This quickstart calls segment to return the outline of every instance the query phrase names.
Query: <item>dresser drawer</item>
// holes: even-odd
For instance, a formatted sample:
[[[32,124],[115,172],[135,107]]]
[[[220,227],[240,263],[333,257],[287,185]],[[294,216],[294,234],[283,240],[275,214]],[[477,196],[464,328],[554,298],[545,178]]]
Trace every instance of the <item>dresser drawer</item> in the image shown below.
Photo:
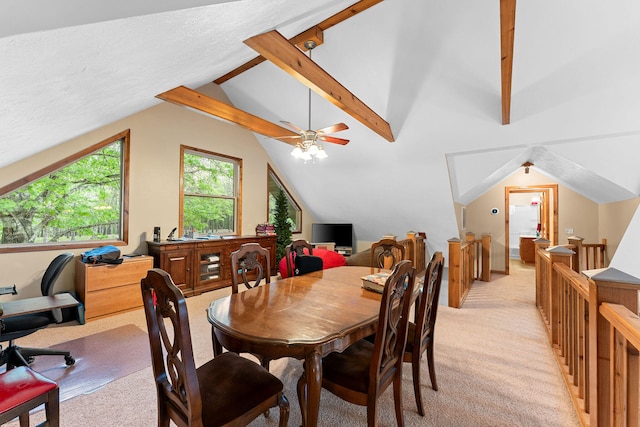
[[[140,283],[135,283],[91,292],[86,294],[85,303],[85,319],[91,319],[137,308],[143,306],[142,301]]]
[[[85,280],[87,292],[116,287],[126,284],[136,283],[140,286],[140,280],[146,276],[147,271],[153,267],[153,261],[152,257],[145,257],[138,260],[124,262],[118,265],[110,265],[106,264],[94,265],[86,265],[86,276]]]

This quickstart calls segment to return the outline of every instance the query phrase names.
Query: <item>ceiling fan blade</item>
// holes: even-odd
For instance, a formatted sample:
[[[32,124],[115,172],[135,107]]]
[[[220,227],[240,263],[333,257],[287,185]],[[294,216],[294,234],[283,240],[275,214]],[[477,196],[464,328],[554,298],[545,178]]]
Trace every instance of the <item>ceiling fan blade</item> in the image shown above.
[[[350,128],[344,123],[338,123],[333,125],[320,129],[316,131],[317,133],[330,134],[344,130],[346,130]]]
[[[331,143],[342,145],[346,145],[349,141],[350,140],[323,135],[317,138],[320,139],[320,140]]]
[[[156,95],[156,97],[165,101],[200,111],[236,124],[249,130],[271,138],[277,139],[292,145],[296,145],[296,142],[290,139],[301,136],[288,129],[268,121],[201,93],[183,86],[179,86],[166,92]]]
[[[300,132],[304,132],[304,130],[291,123],[287,121],[282,121],[280,122],[290,127],[291,128],[296,130]]]

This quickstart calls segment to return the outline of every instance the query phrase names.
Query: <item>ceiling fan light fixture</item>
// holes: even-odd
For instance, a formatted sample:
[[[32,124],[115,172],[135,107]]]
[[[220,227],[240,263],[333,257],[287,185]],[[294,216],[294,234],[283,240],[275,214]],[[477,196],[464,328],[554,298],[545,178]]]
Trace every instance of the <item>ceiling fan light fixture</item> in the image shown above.
[[[302,154],[303,154],[303,150],[300,146],[299,144],[294,147],[295,148],[291,151],[291,155],[295,158],[301,158]]]
[[[308,151],[311,156],[316,156],[319,150],[317,145],[313,142],[309,145],[307,152]]]
[[[318,145],[317,148],[317,152],[315,156],[316,159],[324,159],[328,157],[328,155],[324,149],[321,145]]]

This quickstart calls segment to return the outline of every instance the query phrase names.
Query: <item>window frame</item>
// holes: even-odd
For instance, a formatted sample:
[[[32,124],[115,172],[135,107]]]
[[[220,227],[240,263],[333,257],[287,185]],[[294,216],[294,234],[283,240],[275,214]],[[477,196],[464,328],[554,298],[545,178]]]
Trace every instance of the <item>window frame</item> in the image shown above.
[[[297,224],[297,228],[295,230],[291,230],[292,234],[297,234],[302,233],[303,211],[298,202],[294,199],[292,195],[277,174],[270,164],[267,164],[267,222],[270,216],[270,192],[269,179],[273,178],[277,185],[284,191],[287,196],[287,199],[295,206],[296,210],[300,212],[299,224]]]
[[[183,228],[184,218],[184,158],[185,152],[190,152],[193,154],[209,157],[218,158],[223,161],[228,161],[236,164],[236,168],[237,176],[234,176],[236,189],[235,200],[236,209],[234,215],[234,232],[220,235],[229,236],[237,236],[241,235],[242,214],[242,182],[243,168],[242,159],[231,156],[181,144],[180,147],[180,183],[179,188],[179,223],[178,228],[179,236],[183,236],[185,231]]]
[[[108,244],[119,246],[128,246],[129,222],[129,180],[130,158],[130,129],[121,132],[51,164],[5,186],[0,188],[0,197],[10,192],[23,187],[47,175],[57,171],[117,141],[122,139],[121,190],[121,206],[120,219],[121,225],[120,239],[92,240],[68,242],[40,243],[0,244],[0,253],[30,252],[93,247],[97,244],[103,245]]]

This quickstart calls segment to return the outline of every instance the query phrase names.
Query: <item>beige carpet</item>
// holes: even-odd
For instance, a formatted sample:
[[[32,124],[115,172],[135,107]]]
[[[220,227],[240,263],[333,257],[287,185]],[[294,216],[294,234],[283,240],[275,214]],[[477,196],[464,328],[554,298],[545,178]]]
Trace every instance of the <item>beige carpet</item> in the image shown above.
[[[427,369],[423,370],[423,390],[427,415],[421,418],[416,412],[409,365],[405,365],[403,390],[406,426],[498,426],[544,426],[571,427],[579,425],[534,304],[533,268],[513,268],[511,277],[495,276],[490,283],[476,282],[463,308],[458,310],[440,305],[436,330],[435,358],[439,392],[434,392],[430,386]],[[85,426],[157,426],[155,392],[151,371],[150,367],[109,383],[94,393],[81,395],[61,404],[61,425],[66,427]],[[57,327],[54,336],[51,329],[39,332],[30,339],[37,345],[49,345],[55,336],[56,343],[133,323],[145,329],[144,313],[139,310],[78,326]],[[211,338],[205,310],[211,300],[230,291],[222,290],[187,299],[197,365],[211,357]],[[345,403],[323,390],[320,412],[320,426],[366,425],[366,408]],[[271,362],[271,371],[282,379],[291,405],[290,426],[299,426],[301,422],[294,384],[301,373],[301,362],[293,359],[282,359]],[[379,426],[395,426],[392,391],[388,390],[380,399]],[[276,426],[278,418],[276,413],[269,419],[259,417],[252,426]],[[42,412],[33,415],[34,420],[42,420]]]

